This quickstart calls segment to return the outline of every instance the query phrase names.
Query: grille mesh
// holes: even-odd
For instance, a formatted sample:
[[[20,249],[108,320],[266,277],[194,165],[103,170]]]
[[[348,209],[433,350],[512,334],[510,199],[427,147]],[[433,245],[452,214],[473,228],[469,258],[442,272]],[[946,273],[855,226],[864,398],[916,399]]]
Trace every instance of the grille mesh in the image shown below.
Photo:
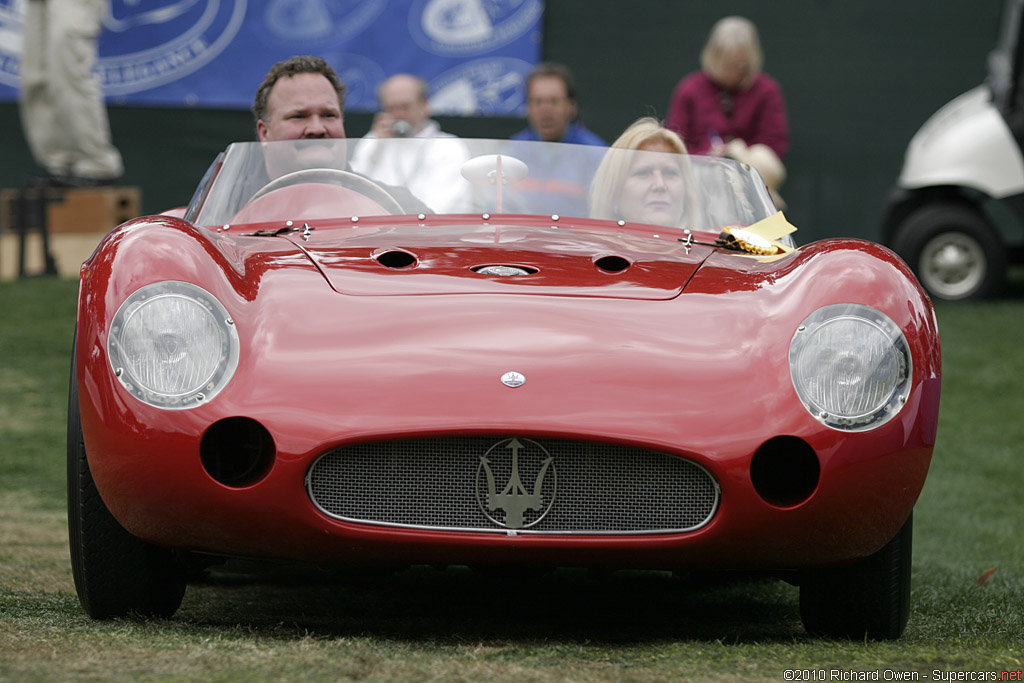
[[[501,531],[507,528],[540,533],[636,533],[693,530],[708,521],[718,507],[719,489],[711,475],[696,464],[667,454],[609,444],[559,440],[490,437],[405,440],[362,444],[331,450],[316,461],[307,475],[307,488],[314,503],[328,515],[355,521],[430,528]],[[521,495],[501,497],[512,478],[514,458],[521,486],[509,491]],[[496,499],[489,498],[488,469],[493,480]],[[539,477],[549,456],[551,460],[543,477]],[[532,502],[526,497],[538,493]]]

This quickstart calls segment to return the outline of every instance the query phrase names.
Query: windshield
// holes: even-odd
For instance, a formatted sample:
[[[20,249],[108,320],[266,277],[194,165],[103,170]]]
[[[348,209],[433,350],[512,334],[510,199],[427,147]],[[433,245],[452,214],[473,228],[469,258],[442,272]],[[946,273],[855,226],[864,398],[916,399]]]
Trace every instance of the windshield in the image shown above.
[[[228,148],[207,174],[185,216],[190,222],[210,227],[232,224],[319,220],[393,214],[524,214],[601,219],[709,231],[754,223],[777,212],[756,170],[727,159],[558,143],[452,138],[407,138],[382,140],[367,138],[235,143]]]

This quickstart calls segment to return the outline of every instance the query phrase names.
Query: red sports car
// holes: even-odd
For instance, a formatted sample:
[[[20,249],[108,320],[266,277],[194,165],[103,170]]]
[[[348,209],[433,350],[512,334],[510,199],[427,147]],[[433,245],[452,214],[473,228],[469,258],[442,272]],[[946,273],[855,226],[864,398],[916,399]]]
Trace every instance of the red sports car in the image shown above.
[[[132,613],[170,616],[183,600],[189,558],[204,555],[340,564],[383,563],[764,571],[799,584],[802,619],[813,634],[899,637],[909,616],[912,510],[926,478],[936,434],[940,386],[940,349],[934,309],[906,265],[883,246],[855,239],[829,239],[797,248],[756,171],[726,159],[548,143],[453,139],[376,142],[349,140],[234,144],[217,157],[184,214],[140,217],[113,230],[82,268],[70,396],[68,457],[70,541],[76,587],[85,610],[95,618]]]

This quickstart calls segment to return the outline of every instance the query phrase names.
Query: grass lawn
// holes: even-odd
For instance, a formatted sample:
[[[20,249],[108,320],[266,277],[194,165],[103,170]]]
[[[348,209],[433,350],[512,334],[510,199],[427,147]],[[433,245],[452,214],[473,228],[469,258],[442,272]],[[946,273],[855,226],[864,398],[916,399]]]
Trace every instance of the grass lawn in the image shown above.
[[[77,282],[35,278],[0,286],[0,680],[257,680],[482,681],[843,680],[841,672],[867,672],[882,679],[963,680],[964,672],[1019,681],[1024,662],[1024,379],[1024,285],[1016,280],[1010,296],[993,302],[939,306],[944,372],[939,437],[929,478],[915,512],[913,602],[910,623],[902,640],[884,643],[817,640],[806,637],[799,623],[797,589],[777,580],[683,581],[658,573],[595,577],[575,571],[542,577],[478,575],[455,569],[412,568],[389,576],[345,575],[288,567],[256,574],[241,563],[188,588],[182,609],[170,620],[93,622],[84,615],[75,596],[68,557],[64,491],[66,394]]]

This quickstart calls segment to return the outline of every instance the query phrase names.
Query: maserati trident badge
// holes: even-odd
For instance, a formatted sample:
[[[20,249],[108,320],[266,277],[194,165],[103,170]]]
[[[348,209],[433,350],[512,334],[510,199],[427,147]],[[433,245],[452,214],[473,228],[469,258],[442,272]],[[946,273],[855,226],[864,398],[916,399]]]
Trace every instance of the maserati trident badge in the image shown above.
[[[525,383],[526,379],[524,375],[514,371],[505,373],[501,377],[501,382],[507,386],[514,388],[521,386]]]
[[[531,440],[512,438],[498,442],[481,457],[476,479],[476,498],[482,512],[492,523],[507,529],[524,529],[538,524],[548,513],[554,504],[557,491],[557,476],[552,457],[541,445]],[[507,484],[498,492],[495,471],[502,475],[508,473]],[[528,491],[522,482],[523,476],[533,477],[532,492]],[[486,489],[486,494],[482,489],[482,482]]]

